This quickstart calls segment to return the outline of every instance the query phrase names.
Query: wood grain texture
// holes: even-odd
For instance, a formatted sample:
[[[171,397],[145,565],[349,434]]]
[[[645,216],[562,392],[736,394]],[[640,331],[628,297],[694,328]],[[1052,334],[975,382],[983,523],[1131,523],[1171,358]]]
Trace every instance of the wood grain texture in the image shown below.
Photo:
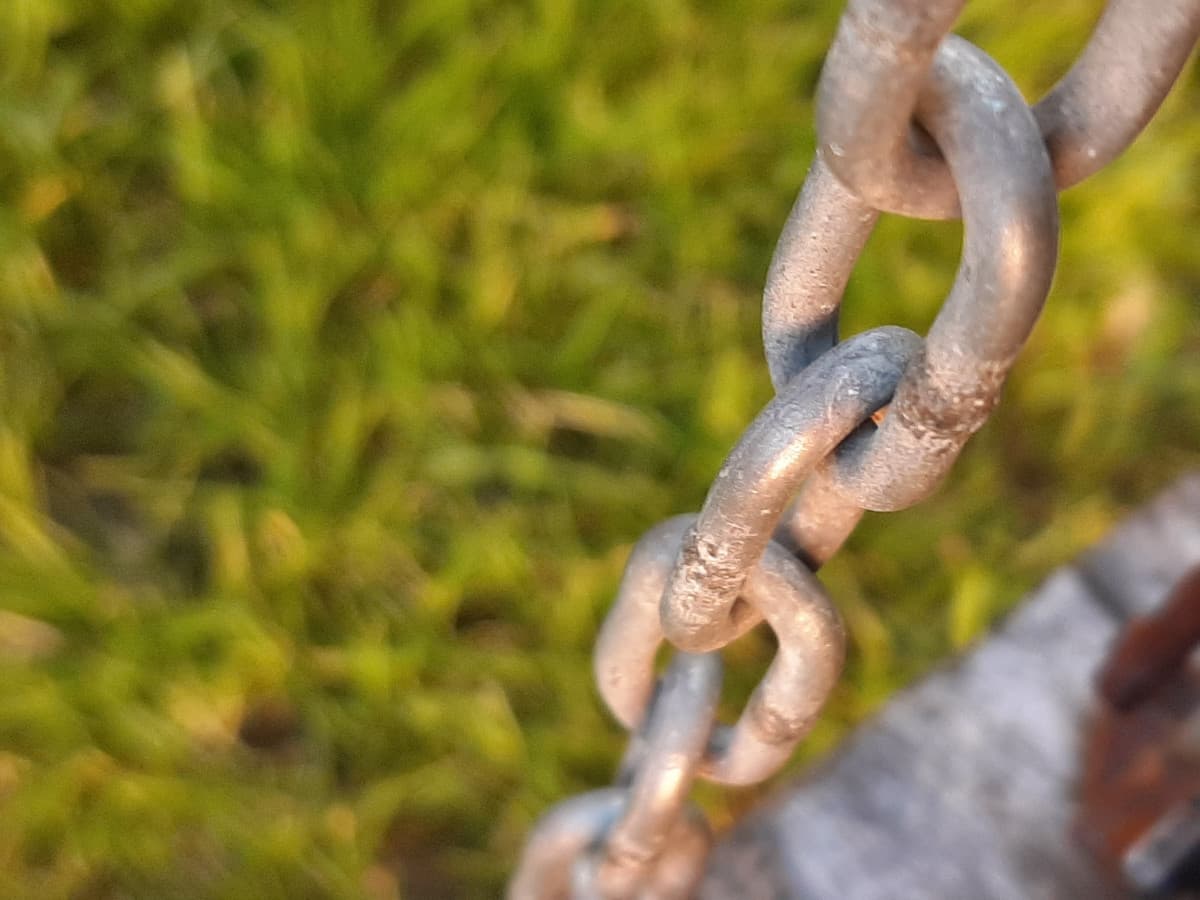
[[[1092,703],[1094,672],[1125,617],[1152,607],[1186,568],[1200,560],[1200,475],[1182,480],[1073,565],[1058,570],[1018,608],[992,636],[971,652],[896,697],[878,717],[858,730],[829,761],[751,816],[723,840],[713,857],[702,897],[791,897],[812,900],[876,900],[1098,898],[1125,896],[1102,881],[1070,833],[1081,723]]]

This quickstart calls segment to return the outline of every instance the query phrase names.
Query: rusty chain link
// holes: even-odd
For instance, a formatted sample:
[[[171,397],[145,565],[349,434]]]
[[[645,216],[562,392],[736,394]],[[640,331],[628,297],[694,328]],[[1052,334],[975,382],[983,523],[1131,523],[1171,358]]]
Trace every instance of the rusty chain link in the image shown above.
[[[700,882],[711,838],[687,796],[696,777],[732,785],[754,784],[776,773],[812,726],[841,672],[845,640],[841,619],[813,572],[840,548],[866,510],[904,509],[934,492],[971,435],[984,424],[1046,299],[1058,255],[1058,192],[1098,171],[1127,147],[1161,104],[1200,35],[1200,0],[1111,0],[1079,58],[1058,84],[1031,109],[1006,73],[980,49],[949,32],[966,0],[849,0],[817,87],[817,156],[780,236],[764,289],[763,332],[767,362],[776,395],[750,424],[722,466],[698,515],[674,517],[651,530],[636,545],[597,643],[594,669],[600,693],[615,718],[635,735],[616,786],[564,801],[544,816],[531,835],[508,891],[513,900],[548,898],[689,897]],[[964,219],[964,250],[955,282],[925,339],[898,327],[881,327],[838,342],[841,295],[881,211],[929,219]],[[777,637],[778,653],[736,724],[715,721],[722,671],[719,651],[765,619]],[[662,679],[655,677],[655,657],[665,640],[677,650]]]

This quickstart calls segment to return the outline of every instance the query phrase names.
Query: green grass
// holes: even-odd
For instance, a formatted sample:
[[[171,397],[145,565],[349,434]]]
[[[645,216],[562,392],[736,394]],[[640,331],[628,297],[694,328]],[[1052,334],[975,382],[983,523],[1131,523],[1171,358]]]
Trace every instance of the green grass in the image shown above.
[[[664,516],[697,508],[724,455],[770,393],[758,335],[758,298],[772,246],[811,157],[813,86],[841,4],[666,2],[389,3],[382,0],[6,0],[0,7],[0,898],[418,897],[495,894],[536,816],[559,797],[607,782],[623,741],[591,687],[588,652],[633,540]],[[936,498],[909,512],[869,518],[823,576],[847,616],[854,642],[844,684],[805,753],[820,753],[898,687],[977,635],[1039,579],[1196,461],[1200,438],[1199,86],[1194,68],[1148,132],[1115,166],[1064,197],[1062,265],[1048,307],[996,413]],[[847,332],[884,322],[927,327],[954,273],[959,227],[887,219],[873,238],[846,297]],[[977,0],[962,24],[1034,96],[1057,78],[1084,39],[1099,2]],[[770,642],[751,637],[729,651],[731,712],[765,667]],[[704,803],[721,826],[762,793],[703,790]]]

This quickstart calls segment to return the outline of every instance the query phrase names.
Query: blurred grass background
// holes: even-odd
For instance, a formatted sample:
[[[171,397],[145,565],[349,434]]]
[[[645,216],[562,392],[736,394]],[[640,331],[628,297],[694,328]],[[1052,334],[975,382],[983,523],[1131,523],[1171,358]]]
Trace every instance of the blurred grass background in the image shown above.
[[[698,508],[721,459],[770,393],[758,332],[759,295],[772,247],[812,155],[812,91],[841,3],[755,2],[264,0],[5,0],[0,11],[0,897],[59,898],[488,896],[497,892],[531,823],[553,800],[607,782],[624,738],[602,712],[590,680],[588,652],[633,540],[663,516]],[[1062,265],[1047,309],[998,410],[936,498],[909,512],[870,518],[823,576],[849,620],[853,656],[829,714],[802,756],[820,753],[899,686],[975,637],[1032,585],[1197,460],[1200,437],[1199,81],[1193,67],[1148,132],[1115,166],[1064,196]],[[925,329],[954,275],[960,228],[886,218],[861,261],[846,300],[846,332],[889,322]],[[1100,0],[974,1],[959,29],[999,58],[1030,97],[1053,83],[1085,40]],[[734,709],[766,666],[770,641],[755,636],[730,649],[728,705]],[[705,790],[701,799],[722,827],[762,793]]]

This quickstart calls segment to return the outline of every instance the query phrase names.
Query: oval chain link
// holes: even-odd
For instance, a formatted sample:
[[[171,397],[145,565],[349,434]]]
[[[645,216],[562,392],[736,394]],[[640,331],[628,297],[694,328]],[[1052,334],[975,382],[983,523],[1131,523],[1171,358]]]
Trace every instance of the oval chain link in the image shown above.
[[[928,219],[951,219],[960,216],[956,180],[940,153],[909,126],[939,45],[967,0],[850,0],[830,49],[818,87],[817,127],[820,147],[834,173],[865,204],[881,211]],[[1061,191],[1096,173],[1124,150],[1151,119],[1178,76],[1200,34],[1200,4],[1194,0],[1111,0],[1076,63],[1032,111],[1053,164],[1056,184]]]
[[[634,734],[618,785],[569,799],[545,814],[531,834],[508,891],[513,900],[548,898],[679,898],[691,896],[702,875],[711,838],[701,816],[686,800],[695,777],[739,786],[774,775],[811,727],[841,672],[845,640],[841,619],[813,572],[838,550],[866,510],[900,510],[930,495],[996,403],[1005,379],[1041,310],[1057,263],[1057,192],[1095,173],[1128,146],[1161,104],[1200,35],[1200,0],[1161,0],[1150,12],[1136,0],[1110,1],[1081,55],[1060,82],[1031,110],[1005,72],[979,48],[949,33],[966,0],[849,0],[817,87],[818,152],[777,244],[764,288],[763,339],[775,397],[755,418],[722,466],[699,514],[672,518],[646,533],[635,547],[596,646],[594,666],[599,691],[614,717]],[[925,340],[902,328],[880,327],[839,343],[838,320],[843,292],[882,210],[927,219],[964,218],[964,251],[954,284]],[[777,636],[777,655],[734,726],[716,723],[722,669],[718,651],[765,619]],[[663,677],[656,677],[655,660],[665,639],[678,648]]]
[[[712,732],[722,675],[721,661],[716,654],[700,655],[677,653],[662,680],[641,731],[631,745],[625,765],[627,786],[595,791],[564,801],[544,816],[528,840],[525,853],[509,887],[509,900],[537,900],[550,897],[617,898],[651,896],[662,899],[690,897],[702,871],[711,837],[701,815],[687,806],[687,797]]]

